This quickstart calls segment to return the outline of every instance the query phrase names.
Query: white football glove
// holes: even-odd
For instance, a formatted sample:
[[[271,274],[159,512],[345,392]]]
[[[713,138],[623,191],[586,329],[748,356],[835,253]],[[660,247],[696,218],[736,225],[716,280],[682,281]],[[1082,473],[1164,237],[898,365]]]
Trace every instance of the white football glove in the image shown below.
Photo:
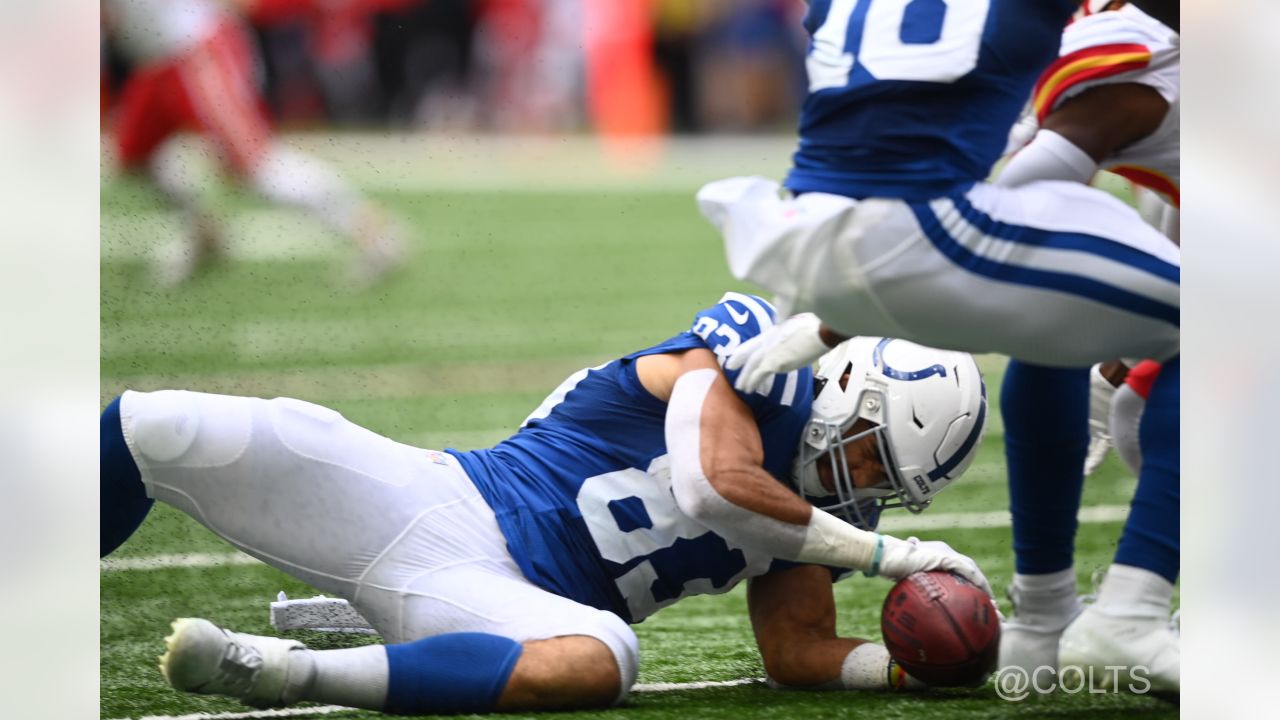
[[[821,339],[819,333],[821,322],[817,316],[811,313],[803,313],[791,317],[740,345],[730,353],[725,368],[730,371],[742,369],[733,386],[742,393],[768,393],[775,374],[788,372],[811,364],[830,349]]]
[[[990,584],[974,560],[952,549],[947,543],[940,541],[920,541],[914,537],[903,540],[882,534],[883,548],[878,567],[878,575],[897,581],[917,572],[937,570],[952,572],[963,577],[988,594],[993,595]]]
[[[1089,420],[1090,440],[1084,466],[1084,475],[1089,476],[1101,465],[1113,444],[1109,426],[1111,410],[1111,401],[1116,389],[1100,372],[1100,365],[1094,365],[1090,371],[1090,405]]]

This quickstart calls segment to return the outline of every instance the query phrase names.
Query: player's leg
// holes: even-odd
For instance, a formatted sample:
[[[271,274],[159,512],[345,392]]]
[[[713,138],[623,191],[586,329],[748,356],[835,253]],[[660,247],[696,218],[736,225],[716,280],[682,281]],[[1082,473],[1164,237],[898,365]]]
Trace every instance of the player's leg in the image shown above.
[[[201,123],[219,146],[233,172],[270,201],[301,209],[355,244],[360,255],[353,278],[362,283],[372,282],[397,266],[403,255],[402,243],[389,215],[350,186],[332,167],[304,153],[285,147],[276,139],[255,84],[252,69],[252,49],[244,32],[230,23],[192,53],[184,65],[183,75]]]
[[[147,164],[157,147],[174,132],[181,118],[174,111],[176,106],[170,96],[173,73],[162,66],[139,68],[127,81],[121,93],[114,142],[119,164],[126,172],[146,172]]]
[[[611,649],[594,637],[578,635],[520,642],[494,634],[470,632],[449,633],[405,643],[334,650],[310,650],[297,641],[230,632],[202,619],[176,620],[160,666],[172,686],[195,693],[229,695],[257,707],[277,707],[310,701],[405,715],[477,713],[605,707],[618,701],[626,690]]]
[[[426,645],[457,633],[473,633],[485,637],[499,637],[520,645],[524,651],[492,709],[511,710],[607,706],[623,699],[635,680],[638,663],[638,646],[633,630],[616,614],[586,606],[529,584],[503,547],[477,550],[488,557],[460,563],[411,578],[403,572],[414,564],[412,548],[405,546],[398,567],[381,568],[377,584],[405,588],[398,594],[400,611],[399,639],[426,637],[399,647],[413,648],[415,643]],[[417,693],[408,682],[388,693],[394,707],[426,713],[432,707],[430,694]],[[415,654],[405,651],[399,655],[389,650],[393,679],[399,673],[417,672],[421,684],[431,683],[432,669],[412,660]],[[387,605],[382,599],[366,597],[360,604],[363,613],[371,605]],[[502,537],[495,524],[485,533],[494,540]],[[332,696],[327,702],[342,702]]]
[[[182,238],[178,244],[160,248],[155,265],[155,274],[158,284],[167,287],[174,287],[189,280],[206,268],[225,251],[225,234],[222,221],[214,211],[207,198],[212,178],[194,168],[177,137],[171,137],[159,146],[148,161],[148,172],[155,186],[180,211],[182,222]]]
[[[319,588],[346,597],[392,644],[312,653],[293,641],[228,633],[205,621],[176,622],[164,667],[171,683],[181,689],[232,695],[255,705],[279,705],[306,699],[406,713],[606,705],[634,682],[636,655],[635,635],[619,617],[548,593],[524,580],[508,552],[492,511],[451,456],[397,444],[345,421],[336,412],[291,399],[267,400],[167,391],[156,393],[126,393],[120,401],[123,434],[150,495],[182,509],[241,548]],[[219,670],[227,661],[241,668],[229,674]]]
[[[958,343],[1051,367],[1083,367],[1120,356],[1166,358],[1178,353],[1180,251],[1127,206],[1103,192],[1074,183],[1040,182],[1012,188],[980,184],[964,193],[909,206],[920,230],[918,243],[903,242],[895,228],[874,228],[860,245],[871,294],[896,320],[924,343],[947,347]]]
[[[333,231],[350,240],[357,250],[356,260],[348,271],[348,280],[357,285],[368,285],[381,279],[401,265],[404,261],[407,250],[396,220],[385,210],[363,196],[329,165],[316,158],[273,141],[262,160],[250,173],[249,180],[254,189],[273,202],[298,208],[320,221]]]
[[[427,631],[427,636],[403,642],[349,649],[311,651],[292,641],[230,633],[202,620],[178,620],[162,666],[172,686],[194,692],[231,695],[258,706],[278,706],[306,700],[404,714],[423,714],[601,707],[620,701],[635,679],[638,649],[633,631],[617,616],[551,594],[510,573],[515,567],[494,567],[490,560],[472,558],[413,577],[409,592],[386,590],[361,602],[363,612],[375,617],[396,618],[382,630],[387,638]],[[397,587],[394,578],[422,563],[407,556],[384,567],[365,588]],[[248,679],[227,683],[215,669],[227,657],[239,658]]]
[[[129,472],[135,466],[147,496],[185,512],[236,547],[325,591],[350,598],[370,565],[423,515],[433,508],[460,501],[460,485],[438,480],[461,472],[439,454],[403,445],[347,422],[339,413],[305,402],[288,399],[267,400],[178,391],[128,392],[118,399],[119,425],[128,455],[116,445],[103,445],[103,467],[121,467],[103,480],[103,486],[136,490]],[[104,428],[112,422],[104,413]],[[104,508],[112,506],[104,495]]]
[[[388,640],[404,650],[387,650],[393,678],[410,672],[419,680],[389,685],[387,706],[426,713],[436,706],[435,693],[413,691],[415,684],[430,688],[454,661],[433,663],[413,659],[462,632],[490,640],[465,640],[503,646],[495,637],[523,646],[523,652],[493,708],[503,710],[604,706],[621,699],[635,680],[638,650],[634,633],[618,615],[557,596],[527,581],[512,558],[492,510],[482,501],[457,504],[415,526],[371,568],[352,604]],[[315,700],[347,705],[341,686],[317,681]],[[325,676],[339,676],[347,658],[318,654],[318,667],[332,668]],[[475,683],[493,674],[469,673]],[[472,486],[473,498],[481,499]],[[471,484],[463,475],[457,480]]]
[[[155,501],[147,495],[137,466],[129,452],[123,433],[120,414],[120,399],[116,398],[109,404],[100,417],[100,556],[105,557],[121,545],[142,523]]]
[[[1017,666],[1030,672],[1041,666],[1056,667],[1058,640],[1063,629],[1079,614],[1073,555],[1078,512],[1083,484],[1083,466],[1088,443],[1088,368],[1049,368],[1013,360],[1007,366],[1001,394],[1016,570],[1009,592],[1015,612],[1004,624],[1001,637],[1000,667]]]
[[[1063,633],[1059,658],[1064,667],[1096,668],[1095,678],[1112,665],[1126,668],[1118,680],[1123,688],[1130,674],[1150,681],[1155,691],[1178,692],[1180,685],[1180,651],[1177,636],[1169,624],[1172,596],[1179,569],[1180,475],[1180,360],[1176,358],[1164,364],[1155,381],[1140,423],[1141,469],[1138,486],[1114,561],[1103,581],[1096,601]]]
[[[181,156],[173,134],[190,120],[190,107],[178,72],[172,63],[141,69],[128,83],[122,96],[118,125],[115,138],[120,165],[127,172],[145,174],[166,201],[182,215],[184,239],[180,248],[161,248],[155,271],[160,285],[172,286],[188,279],[202,267],[205,261],[220,249],[221,241],[220,227],[206,201],[203,180]]]
[[[816,192],[788,200],[778,198],[776,184],[748,177],[711,184],[698,193],[701,209],[724,232],[731,272],[777,292],[790,312],[813,310],[829,326],[844,335],[888,335],[928,345],[977,352],[997,352],[1029,362],[1056,367],[1083,367],[1120,356],[1166,358],[1178,353],[1179,251],[1128,207],[1100,191],[1071,182],[1038,182],[1010,189],[983,184],[921,204],[879,199],[857,201]]]
[[[1149,398],[1140,423],[1140,442],[1141,458],[1139,483],[1116,555],[1116,564],[1140,568],[1161,578],[1171,585],[1176,581],[1180,565],[1180,358],[1176,358],[1162,365],[1151,389]],[[1160,602],[1167,606],[1170,597],[1163,597]]]

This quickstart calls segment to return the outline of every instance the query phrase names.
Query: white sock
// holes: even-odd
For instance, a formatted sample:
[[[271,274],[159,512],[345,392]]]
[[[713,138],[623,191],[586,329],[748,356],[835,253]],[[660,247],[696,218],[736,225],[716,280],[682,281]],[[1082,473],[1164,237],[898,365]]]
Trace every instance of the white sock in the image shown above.
[[[299,651],[306,656],[291,662],[311,662],[314,671],[311,681],[303,693],[302,699],[331,704],[381,711],[385,707],[389,675],[389,669],[385,647],[381,645],[369,645],[355,648],[330,650],[309,650]]]
[[[1041,574],[1027,574],[1015,573],[1013,581],[1013,592],[1018,620],[1022,623],[1054,627],[1064,626],[1079,613],[1080,605],[1076,587],[1076,579],[1074,566],[1061,571]]]
[[[210,179],[198,163],[191,163],[189,157],[184,157],[184,151],[177,139],[171,139],[160,146],[148,162],[147,172],[154,185],[169,202],[181,211],[189,227],[198,228],[201,223],[208,223],[210,216],[206,195],[210,187]]]
[[[1041,595],[1052,593],[1075,592],[1076,580],[1074,567],[1070,567],[1061,571],[1039,574],[1030,574],[1014,573],[1014,585],[1030,593]]]
[[[1120,617],[1152,617],[1167,618],[1170,614],[1174,585],[1151,570],[1120,564],[1113,564],[1108,570],[1099,590],[1096,608],[1105,614]]]
[[[147,169],[149,176],[155,185],[167,199],[176,205],[185,209],[199,204],[206,184],[199,168],[184,158],[182,149],[177,141],[171,139],[159,147],[148,161]]]
[[[766,678],[768,685],[775,689],[837,690],[918,690],[928,688],[925,684],[909,676],[895,663],[891,664],[891,656],[883,645],[865,641],[853,649],[844,659],[839,677],[818,686],[794,687],[781,684],[770,677]]]
[[[361,215],[367,213],[366,202],[335,170],[321,161],[276,143],[272,146],[252,173],[250,179],[254,188],[269,200],[299,207],[318,219],[334,231],[352,239],[358,238],[360,224],[368,220]]]
[[[914,690],[926,688],[924,684],[908,675],[895,665],[890,667],[891,656],[883,645],[868,642],[858,646],[845,658],[841,672],[840,685],[843,689],[854,690],[878,690],[899,689]],[[900,689],[897,682],[903,683]]]

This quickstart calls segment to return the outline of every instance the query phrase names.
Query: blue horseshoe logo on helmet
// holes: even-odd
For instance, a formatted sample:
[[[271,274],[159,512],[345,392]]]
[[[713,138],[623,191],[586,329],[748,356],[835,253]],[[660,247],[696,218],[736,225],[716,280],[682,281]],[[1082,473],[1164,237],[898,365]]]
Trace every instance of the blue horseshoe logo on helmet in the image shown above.
[[[935,375],[946,377],[947,373],[946,368],[940,364],[934,364],[923,369],[911,371],[902,371],[889,366],[883,357],[883,350],[894,338],[883,338],[877,345],[873,352],[873,364],[882,367],[882,373],[886,376],[896,380],[907,381],[914,381],[924,379]]]

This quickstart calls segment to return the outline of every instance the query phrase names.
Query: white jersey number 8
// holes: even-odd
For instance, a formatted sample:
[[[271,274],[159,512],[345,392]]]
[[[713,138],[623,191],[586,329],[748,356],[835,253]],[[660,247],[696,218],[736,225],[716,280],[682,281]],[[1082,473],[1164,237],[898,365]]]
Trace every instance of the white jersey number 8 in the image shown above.
[[[764,573],[772,563],[772,557],[749,549],[732,547],[708,529],[683,514],[676,505],[671,489],[669,457],[663,455],[653,460],[646,471],[631,468],[586,478],[579,490],[577,501],[582,517],[597,548],[604,559],[622,565],[642,560],[614,581],[626,602],[633,621],[638,621],[688,595],[724,593],[743,578]],[[633,512],[642,512],[645,521],[624,531],[610,508],[614,503],[630,503]],[[680,592],[660,597],[652,590],[661,574],[664,588],[678,587]]]
[[[812,48],[806,60],[810,92],[849,86],[854,68],[861,68],[867,75],[853,80],[855,86],[881,80],[951,83],[973,70],[977,64],[983,33],[990,7],[990,0],[831,0],[828,12],[821,26],[813,33]]]

